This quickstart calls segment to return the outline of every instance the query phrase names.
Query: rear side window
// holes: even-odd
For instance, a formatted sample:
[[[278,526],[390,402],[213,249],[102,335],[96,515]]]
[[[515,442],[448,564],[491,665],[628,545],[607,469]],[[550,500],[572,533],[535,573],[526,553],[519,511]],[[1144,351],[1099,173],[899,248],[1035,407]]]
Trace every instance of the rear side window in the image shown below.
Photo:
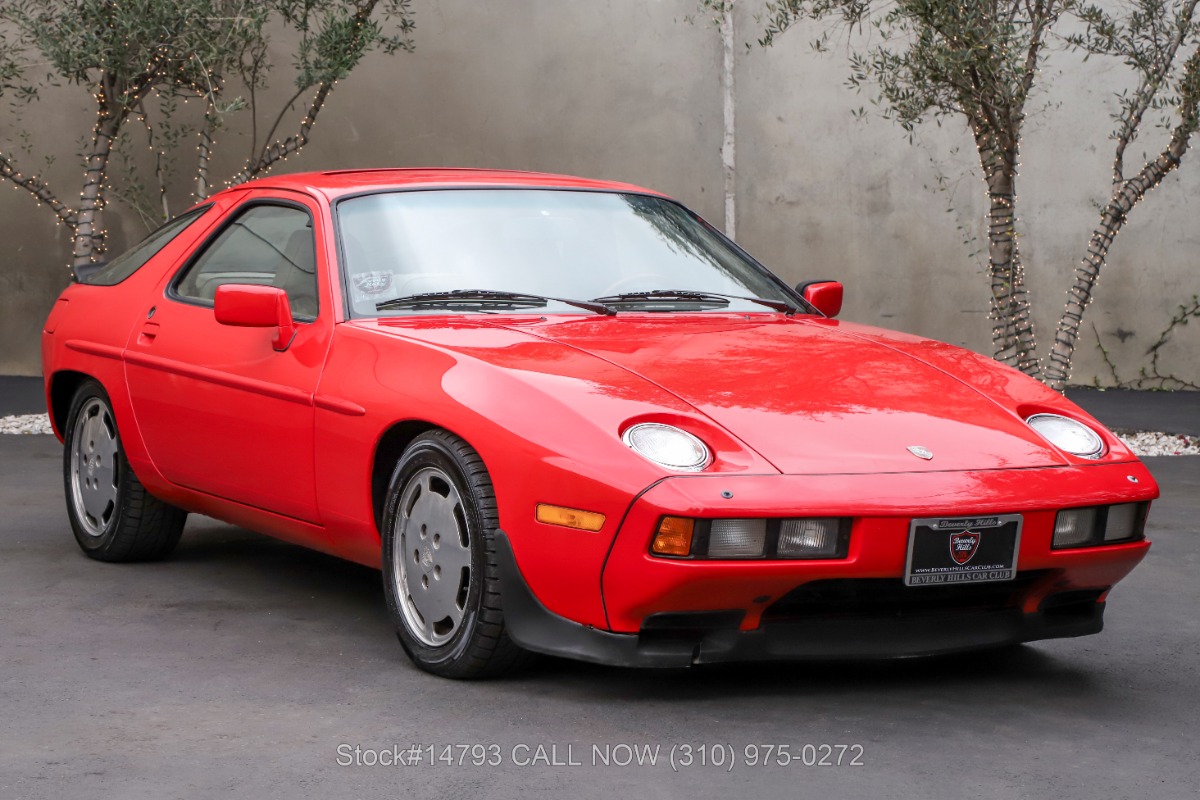
[[[150,234],[139,243],[105,265],[81,282],[91,285],[110,286],[118,284],[132,275],[158,253],[176,236],[207,211],[212,206],[203,206],[175,218]]]

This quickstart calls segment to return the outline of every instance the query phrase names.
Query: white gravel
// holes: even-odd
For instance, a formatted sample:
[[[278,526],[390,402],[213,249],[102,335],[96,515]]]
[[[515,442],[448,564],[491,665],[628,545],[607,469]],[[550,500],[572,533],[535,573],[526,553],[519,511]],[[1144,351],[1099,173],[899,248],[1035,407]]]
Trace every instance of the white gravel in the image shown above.
[[[30,415],[12,415],[0,417],[0,434],[49,434],[53,433],[47,414],[32,414]]]
[[[1134,431],[1116,431],[1121,439],[1139,456],[1165,456],[1200,455],[1200,437],[1158,432]],[[33,414],[31,415],[13,415],[0,417],[0,434],[53,434],[47,414]]]
[[[1120,430],[1114,432],[1139,456],[1167,456],[1200,455],[1200,438],[1186,435],[1156,432]]]

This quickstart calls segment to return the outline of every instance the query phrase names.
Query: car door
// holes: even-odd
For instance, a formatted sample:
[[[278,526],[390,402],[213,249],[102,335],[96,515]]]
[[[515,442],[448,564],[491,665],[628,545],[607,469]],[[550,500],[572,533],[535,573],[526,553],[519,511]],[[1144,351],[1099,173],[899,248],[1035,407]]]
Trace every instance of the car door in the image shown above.
[[[249,193],[181,266],[147,308],[126,349],[126,370],[132,404],[147,451],[165,478],[179,485],[304,521],[319,522],[314,480],[314,393],[331,337],[333,309],[322,264],[326,238],[323,209],[314,199],[293,192],[260,190]],[[287,292],[298,332],[282,353],[271,345],[278,329],[237,327],[217,323],[213,307],[216,288],[229,283],[278,286]]]

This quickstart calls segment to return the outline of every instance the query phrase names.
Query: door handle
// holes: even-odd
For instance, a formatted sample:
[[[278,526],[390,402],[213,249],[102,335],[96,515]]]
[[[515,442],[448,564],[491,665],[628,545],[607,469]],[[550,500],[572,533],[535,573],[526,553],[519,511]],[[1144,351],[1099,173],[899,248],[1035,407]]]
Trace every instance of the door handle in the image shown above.
[[[160,326],[158,323],[148,322],[144,322],[137,341],[138,345],[148,346],[153,344],[156,338]]]

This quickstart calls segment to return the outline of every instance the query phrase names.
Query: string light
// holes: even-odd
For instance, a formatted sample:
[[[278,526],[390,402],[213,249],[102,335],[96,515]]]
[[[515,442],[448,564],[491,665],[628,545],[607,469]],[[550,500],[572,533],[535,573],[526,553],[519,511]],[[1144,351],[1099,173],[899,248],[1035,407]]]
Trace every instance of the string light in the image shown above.
[[[152,49],[137,80],[131,85],[95,83],[88,91],[97,109],[97,122],[91,127],[92,147],[86,158],[79,207],[75,210],[61,202],[40,177],[22,175],[8,157],[0,152],[0,176],[10,181],[15,191],[26,190],[39,206],[46,204],[56,213],[55,225],[66,224],[73,232],[74,262],[85,262],[105,250],[105,232],[96,219],[107,206],[106,196],[115,189],[107,179],[108,164],[115,138],[130,112],[140,116],[148,134],[148,149],[156,155],[156,168],[162,194],[161,164],[166,150],[155,145],[153,128],[143,111],[135,111],[142,98],[164,84],[180,94],[185,105],[190,101],[187,91],[198,97],[207,97],[215,101],[216,93],[200,85],[193,71],[190,77],[185,63],[173,59],[171,45],[159,43]],[[354,4],[354,30],[345,51],[357,55],[351,66],[372,46],[381,42],[387,52],[412,49],[408,35],[412,28],[407,8],[408,0],[401,0],[389,10],[399,9],[399,35],[386,37],[367,25],[377,5],[377,0]],[[299,133],[265,147],[257,163],[247,163],[248,177],[237,176],[226,184],[247,179],[294,155],[306,145],[327,97],[338,81],[320,82],[316,96],[301,124]],[[217,140],[212,134],[213,127],[201,131],[202,140],[197,147],[199,188],[202,194],[208,192],[208,169]],[[127,51],[142,45],[125,36],[120,43]],[[201,72],[207,80],[216,77],[201,65]]]

